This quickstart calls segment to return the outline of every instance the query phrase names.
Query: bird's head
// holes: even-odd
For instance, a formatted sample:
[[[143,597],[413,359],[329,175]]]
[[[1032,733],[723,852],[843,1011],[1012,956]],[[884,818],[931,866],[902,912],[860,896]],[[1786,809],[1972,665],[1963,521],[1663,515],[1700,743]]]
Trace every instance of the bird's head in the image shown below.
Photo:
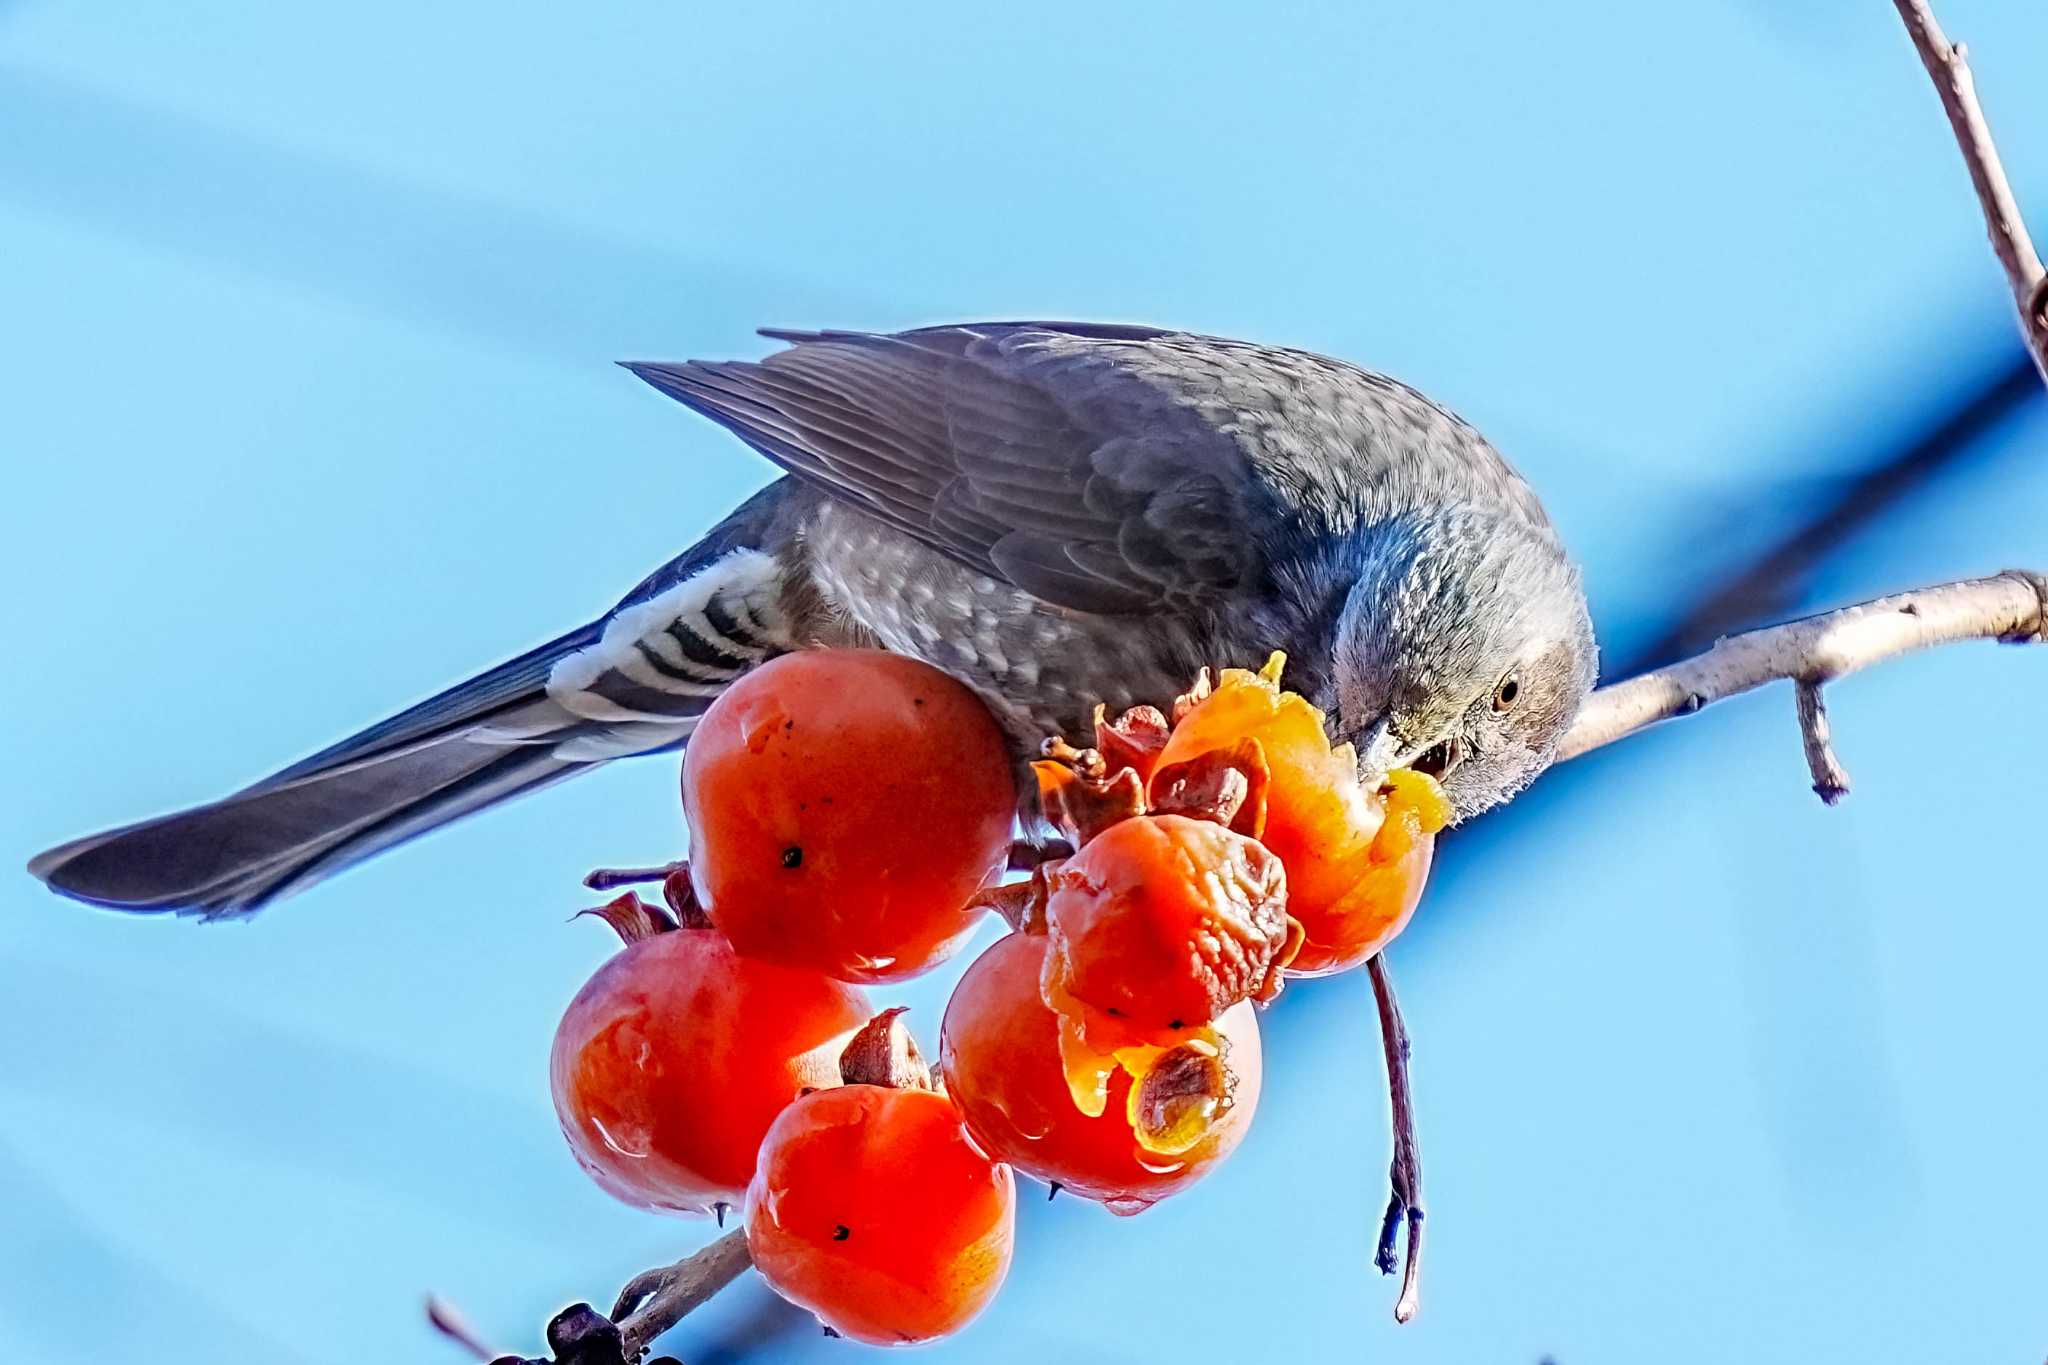
[[[1335,640],[1333,730],[1355,744],[1367,773],[1406,765],[1439,779],[1460,820],[1510,798],[1544,769],[1594,683],[1597,656],[1580,576],[1552,532],[1520,520],[1461,509],[1428,509],[1383,522],[1360,537],[1357,574],[1342,607]]]

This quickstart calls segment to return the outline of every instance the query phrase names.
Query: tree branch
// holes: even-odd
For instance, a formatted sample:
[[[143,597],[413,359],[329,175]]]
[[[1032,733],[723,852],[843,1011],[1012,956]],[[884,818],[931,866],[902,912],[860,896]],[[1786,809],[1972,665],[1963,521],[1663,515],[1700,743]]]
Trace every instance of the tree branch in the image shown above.
[[[2044,381],[2048,383],[2048,275],[2026,229],[1980,105],[1964,47],[1950,43],[1933,14],[1928,0],[1893,0],[1920,57],[1934,84],[1957,140],[1982,209],[1993,248],[2007,276],[2020,317],[2023,338]]]
[[[1886,659],[1943,644],[1980,638],[2010,643],[2041,642],[2048,634],[2048,576],[2015,568],[1988,578],[1959,581],[1899,594],[1722,639],[1704,654],[1599,689],[1593,694],[1558,749],[1559,760],[1575,757],[1666,719],[1692,714],[1709,704],[1782,679],[1803,683],[1801,717],[1818,789],[1825,781],[1846,791],[1846,775],[1834,761],[1817,692],[1820,685]]]
[[[748,1269],[752,1263],[744,1228],[736,1228],[690,1256],[672,1265],[638,1275],[623,1288],[613,1312],[626,1344],[628,1361],[633,1360],[655,1340]]]
[[[621,1292],[609,1318],[584,1303],[572,1304],[549,1322],[546,1333],[549,1355],[537,1360],[495,1353],[482,1344],[478,1334],[452,1306],[437,1298],[428,1299],[427,1316],[435,1329],[489,1365],[639,1365],[651,1343],[736,1279],[752,1264],[744,1229],[735,1229],[680,1261],[633,1276]],[[650,1365],[676,1365],[668,1357]]]
[[[1832,737],[1821,686],[1817,681],[1801,680],[1795,684],[1797,715],[1815,793],[1828,805],[1837,804],[1850,790],[1850,780],[1832,746]]]

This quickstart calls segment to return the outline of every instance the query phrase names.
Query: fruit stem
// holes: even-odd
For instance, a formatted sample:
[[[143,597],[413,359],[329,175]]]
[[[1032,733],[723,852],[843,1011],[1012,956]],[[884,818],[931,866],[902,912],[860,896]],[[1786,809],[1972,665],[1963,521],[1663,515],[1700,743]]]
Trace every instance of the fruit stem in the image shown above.
[[[428,1295],[425,1307],[427,1318],[434,1329],[480,1361],[489,1362],[502,1359],[505,1353],[495,1350],[483,1342],[480,1334],[461,1311],[452,1304],[436,1295]]]
[[[1410,1043],[1382,950],[1367,963],[1375,994],[1387,1069],[1394,1154],[1390,1166],[1390,1196],[1382,1222],[1375,1260],[1383,1275],[1395,1272],[1395,1241],[1405,1220],[1407,1227],[1401,1288],[1393,1313],[1398,1323],[1410,1321],[1417,1311],[1422,1248],[1421,1172],[1409,1072]]]
[[[697,898],[690,875],[689,863],[684,859],[658,867],[626,868],[602,868],[591,871],[582,881],[587,888],[600,891],[658,882],[662,885],[663,899],[675,921],[675,926],[688,929],[702,929],[712,927],[709,916]]]
[[[616,868],[602,868],[591,871],[583,880],[583,884],[591,890],[604,891],[624,886],[661,882],[673,872],[687,869],[687,862],[679,861],[658,867]]]

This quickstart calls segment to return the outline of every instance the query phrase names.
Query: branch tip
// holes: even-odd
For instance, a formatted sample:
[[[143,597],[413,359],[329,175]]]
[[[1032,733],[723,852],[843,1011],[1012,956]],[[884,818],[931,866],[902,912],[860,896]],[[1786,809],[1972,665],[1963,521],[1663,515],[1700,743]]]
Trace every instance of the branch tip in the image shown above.
[[[1796,683],[1796,706],[1806,759],[1813,778],[1813,791],[1829,806],[1835,805],[1848,795],[1851,788],[1850,778],[1833,748],[1830,723],[1821,684],[1818,680],[1802,679]]]
[[[425,1311],[429,1324],[439,1333],[480,1361],[492,1362],[503,1358],[504,1353],[494,1350],[482,1341],[481,1335],[458,1308],[438,1295],[428,1294],[425,1303]]]
[[[2048,297],[2048,275],[2026,229],[1978,97],[1966,46],[1949,42],[1933,13],[1929,0],[1893,0],[1932,83],[1950,123],[1981,208],[1990,242],[2006,275],[2019,316],[2023,341],[2044,381],[2048,383],[2048,319],[2043,318],[2040,304]]]

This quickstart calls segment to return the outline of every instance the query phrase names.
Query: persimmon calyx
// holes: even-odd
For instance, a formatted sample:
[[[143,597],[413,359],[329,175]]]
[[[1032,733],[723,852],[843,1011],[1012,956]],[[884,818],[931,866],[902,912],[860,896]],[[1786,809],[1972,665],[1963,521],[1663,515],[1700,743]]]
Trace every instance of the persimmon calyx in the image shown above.
[[[1042,812],[1078,850],[1103,830],[1125,819],[1146,813],[1144,784],[1135,770],[1126,767],[1103,776],[1101,755],[1095,750],[1074,750],[1061,740],[1049,741],[1044,751],[1061,756],[1044,758],[1031,765],[1038,782]]]
[[[1108,715],[1106,705],[1098,704],[1094,713],[1095,746],[1108,772],[1128,768],[1136,772],[1141,780],[1149,783],[1158,758],[1165,747],[1170,734],[1170,725],[1165,715],[1157,708],[1147,705],[1132,707],[1112,719]]]
[[[1227,746],[1209,750],[1192,759],[1170,765],[1154,773],[1150,779],[1152,814],[1177,814],[1218,823],[1250,838],[1259,838],[1265,828],[1270,771],[1261,741],[1248,735]]]
[[[604,905],[579,911],[573,918],[594,916],[602,920],[629,946],[659,933],[675,931],[680,927],[676,919],[664,908],[646,903],[635,892],[627,891]]]
[[[587,874],[583,884],[593,890],[608,890],[618,886],[660,883],[666,911],[642,905],[630,891],[608,905],[583,912],[605,918],[627,943],[635,942],[653,932],[675,928],[710,929],[711,921],[696,895],[687,861],[679,861],[659,867],[645,868],[600,868]],[[663,920],[659,927],[649,927],[644,921],[646,915]],[[626,927],[621,927],[620,917],[626,920]],[[622,907],[616,916],[613,912],[614,907]],[[640,914],[631,913],[636,906]]]
[[[936,1089],[930,1069],[901,1017],[908,1009],[898,1005],[875,1015],[853,1035],[840,1056],[840,1073],[843,1084],[877,1086],[890,1089]]]
[[[1032,867],[1028,879],[985,888],[968,900],[969,907],[996,912],[1015,932],[1043,935],[1047,930],[1046,910],[1051,888],[1051,877],[1065,860],[1061,858],[1050,858]]]

